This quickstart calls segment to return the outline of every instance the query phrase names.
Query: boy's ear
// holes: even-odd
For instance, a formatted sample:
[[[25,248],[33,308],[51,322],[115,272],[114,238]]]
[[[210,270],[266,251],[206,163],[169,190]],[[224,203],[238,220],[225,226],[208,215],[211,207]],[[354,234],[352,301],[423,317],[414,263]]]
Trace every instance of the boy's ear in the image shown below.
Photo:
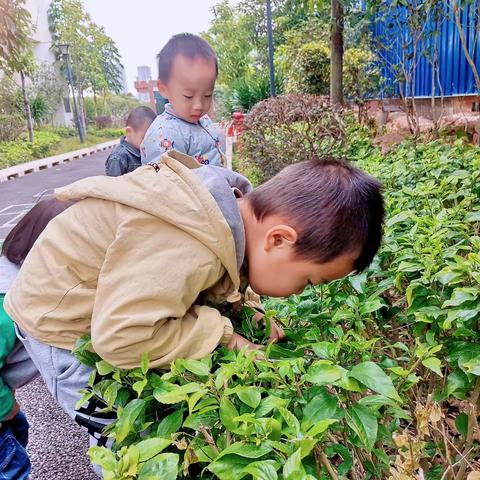
[[[125,134],[128,135],[130,135],[134,131],[132,127],[130,126],[126,126],[125,130]]]
[[[287,225],[276,225],[268,230],[265,235],[264,248],[267,252],[275,248],[290,248],[296,243],[298,239],[298,235],[295,229]]]
[[[168,99],[168,91],[167,87],[161,80],[157,80],[157,86],[158,90],[163,97]]]

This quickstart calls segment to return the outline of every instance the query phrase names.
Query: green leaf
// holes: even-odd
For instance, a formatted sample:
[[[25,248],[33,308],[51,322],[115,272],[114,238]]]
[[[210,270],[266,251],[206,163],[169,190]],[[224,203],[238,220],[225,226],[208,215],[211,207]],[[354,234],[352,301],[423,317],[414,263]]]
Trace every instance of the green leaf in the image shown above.
[[[441,362],[438,358],[434,357],[429,357],[423,360],[422,359],[422,364],[427,368],[431,370],[441,377],[443,377],[443,374],[441,370],[442,365]]]
[[[319,434],[323,433],[328,429],[331,424],[337,423],[338,420],[334,419],[325,419],[317,422],[307,433],[307,435],[314,437]]]
[[[172,453],[163,453],[154,457],[145,463],[141,468],[139,473],[138,480],[176,480],[178,473],[178,469],[179,455]]]
[[[325,360],[320,360],[312,363],[307,372],[304,376],[304,380],[313,384],[318,385],[326,385],[331,384],[342,377],[343,371],[339,366],[333,365],[331,361]]]
[[[148,371],[149,367],[149,357],[147,352],[144,352],[142,355],[140,369],[145,376]]]
[[[265,460],[251,463],[244,468],[242,472],[252,475],[254,480],[277,480],[278,478],[276,470],[280,467],[274,460]]]
[[[469,212],[465,217],[464,221],[467,222],[480,222],[480,211],[472,211],[474,212]]]
[[[89,457],[92,463],[99,465],[104,470],[114,472],[117,461],[114,454],[111,450],[104,447],[91,447],[88,451]]]
[[[335,396],[329,394],[326,389],[322,387],[322,388],[305,406],[303,410],[303,419],[302,425],[303,429],[308,429],[318,421],[327,419],[334,418],[339,410],[337,406],[338,400]]]
[[[283,470],[283,474],[284,480],[306,480],[306,473],[301,461],[301,449],[297,449],[287,460],[284,465]]]
[[[202,389],[202,385],[193,382],[181,386],[173,385],[174,387],[171,391],[167,391],[156,389],[154,390],[153,394],[155,398],[159,403],[168,404],[173,404],[181,402],[187,399],[189,394],[193,393]]]
[[[462,305],[465,303],[475,301],[477,300],[479,295],[479,291],[477,288],[469,287],[463,288],[455,288],[452,294],[451,298],[443,303],[442,308],[453,306],[453,307]]]
[[[220,419],[223,424],[228,430],[233,431],[238,427],[238,422],[234,422],[233,419],[239,416],[239,414],[237,410],[231,401],[226,397],[222,397],[220,403],[220,407],[219,411]]]
[[[96,368],[99,374],[103,376],[107,375],[115,370],[115,367],[114,367],[102,359],[101,361],[97,362],[96,364]]]
[[[261,398],[261,394],[260,390],[256,387],[252,386],[246,386],[242,387],[238,387],[236,390],[237,395],[242,402],[254,409],[260,404]]]
[[[401,399],[395,389],[391,380],[379,366],[373,362],[367,361],[353,367],[349,374],[349,375],[357,380],[370,389],[385,396],[401,402]]]
[[[262,443],[258,445],[251,443],[240,442],[236,442],[223,450],[215,460],[217,460],[226,455],[233,454],[248,458],[254,459],[259,458],[268,453],[272,451],[272,447],[266,443]]]
[[[295,432],[295,435],[299,435],[301,430],[300,428],[300,424],[298,420],[290,411],[283,407],[281,407],[278,409],[280,413],[289,427]]]
[[[210,368],[204,363],[200,361],[196,360],[188,359],[190,360],[182,360],[182,364],[186,370],[187,370],[196,375],[201,376],[208,376],[210,372]]]
[[[157,428],[157,433],[156,431],[157,436],[162,437],[170,437],[171,434],[174,433],[181,427],[183,419],[183,410],[176,410],[176,411],[164,418],[160,423]]]
[[[261,400],[260,404],[255,412],[256,417],[263,417],[269,414],[272,410],[277,409],[277,411],[279,407],[284,407],[288,404],[288,400],[271,395]]]
[[[126,405],[119,417],[115,425],[114,432],[115,430],[115,436],[117,443],[121,443],[133,430],[133,426],[135,422],[138,418],[143,412],[146,405],[144,399],[134,399]]]
[[[171,440],[166,439],[162,438],[151,438],[142,441],[136,444],[136,445],[139,450],[139,461],[144,462],[159,454],[167,447],[171,444]]]
[[[456,418],[455,421],[455,425],[459,433],[465,437],[467,437],[468,429],[468,424],[469,422],[468,415],[464,413],[460,413]]]
[[[312,344],[311,347],[314,352],[319,358],[328,359],[334,359],[337,354],[337,344],[330,342],[325,341]]]
[[[144,389],[148,382],[148,380],[147,379],[143,379],[145,380],[135,382],[132,386],[132,389],[136,392],[138,397],[140,397]]]
[[[366,407],[357,403],[345,411],[347,424],[357,435],[367,450],[371,451],[373,448],[377,438],[378,426],[378,422],[376,416]]]
[[[201,426],[211,428],[217,423],[219,418],[217,410],[219,408],[216,406],[211,406],[209,411],[202,411],[194,413],[188,416],[185,420],[183,424],[184,428],[190,428],[194,430],[198,430]],[[234,429],[239,425],[236,423],[234,423],[232,429]]]
[[[248,473],[244,471],[244,468],[251,463],[251,459],[232,454],[233,455],[226,455],[215,461],[206,467],[211,472],[217,476],[221,480],[225,480],[240,479],[246,476]]]

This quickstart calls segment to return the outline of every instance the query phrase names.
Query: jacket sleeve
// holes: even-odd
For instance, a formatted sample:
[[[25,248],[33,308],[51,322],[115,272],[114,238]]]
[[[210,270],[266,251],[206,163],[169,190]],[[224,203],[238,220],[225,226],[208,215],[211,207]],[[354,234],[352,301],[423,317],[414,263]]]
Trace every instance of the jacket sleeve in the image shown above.
[[[122,156],[117,151],[113,151],[108,157],[105,163],[105,174],[108,176],[114,176],[112,177],[120,176],[127,173]]]
[[[2,305],[3,301],[0,297],[0,333],[1,331],[0,340],[0,369],[3,367],[5,360],[10,352],[14,343],[15,334],[13,328],[13,322],[3,309]],[[0,423],[10,412],[14,403],[14,397],[12,392],[0,375]]]
[[[167,235],[164,242],[149,251],[142,248],[151,232],[139,232],[135,235],[130,231],[126,233],[117,232],[117,237],[109,247],[98,280],[91,325],[93,348],[104,360],[120,368],[135,368],[140,365],[142,353],[148,353],[151,367],[167,367],[172,360],[179,358],[198,359],[213,351],[219,344],[227,344],[233,333],[232,323],[215,309],[205,306],[194,305],[199,294],[217,281],[224,271],[217,257],[204,246],[195,241],[179,238],[169,244]]]
[[[153,161],[159,161],[160,157],[166,152],[173,149],[189,155],[190,137],[190,132],[180,122],[174,119],[166,120],[162,118],[158,124],[154,125],[147,131],[141,146],[141,158],[142,164],[147,164]]]

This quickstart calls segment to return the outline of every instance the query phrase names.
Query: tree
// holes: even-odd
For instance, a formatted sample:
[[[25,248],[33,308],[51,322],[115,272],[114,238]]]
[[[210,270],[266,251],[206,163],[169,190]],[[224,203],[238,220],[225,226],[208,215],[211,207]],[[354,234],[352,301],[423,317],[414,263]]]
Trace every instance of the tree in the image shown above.
[[[472,70],[473,76],[474,76],[477,93],[480,93],[480,75],[473,57],[472,58],[473,52],[471,54],[468,46],[463,25],[460,16],[461,7],[460,6],[458,0],[453,0],[453,10],[456,26],[459,34],[461,46],[467,62]],[[475,46],[477,43],[477,39],[480,32],[479,29],[479,20],[474,12],[474,5],[470,2],[466,1],[465,8],[471,8],[472,16],[474,19],[474,25],[468,25],[469,29],[474,29],[474,34],[473,36],[474,42],[471,38],[469,44]],[[477,125],[477,142],[480,146],[480,119]],[[478,8],[478,13],[480,13],[480,5]]]
[[[250,54],[252,50],[252,45],[249,41],[250,34],[248,30],[248,25],[247,18],[236,8],[229,5],[228,0],[224,0],[213,8],[214,19],[212,25],[207,32],[202,35],[213,47],[219,59],[220,68],[218,82],[223,85],[228,85],[247,74],[250,62]]]
[[[57,53],[59,44],[68,43],[70,46],[70,53],[72,66],[74,87],[78,94],[79,110],[79,121],[86,127],[83,97],[86,89],[92,89],[93,93],[110,91],[117,92],[121,90],[120,71],[121,73],[120,55],[115,43],[105,32],[103,28],[96,25],[85,11],[81,0],[52,0],[49,10],[49,23]]]
[[[343,59],[344,47],[343,42],[344,20],[344,14],[343,5],[341,0],[331,0],[331,48],[330,71],[330,100],[333,107],[340,107],[343,103]]]
[[[33,123],[25,79],[35,71],[35,65],[30,37],[34,30],[29,12],[25,8],[24,0],[0,0],[0,68],[8,75],[12,76],[17,72],[20,77],[24,111],[29,135],[29,139],[32,143],[34,139]]]

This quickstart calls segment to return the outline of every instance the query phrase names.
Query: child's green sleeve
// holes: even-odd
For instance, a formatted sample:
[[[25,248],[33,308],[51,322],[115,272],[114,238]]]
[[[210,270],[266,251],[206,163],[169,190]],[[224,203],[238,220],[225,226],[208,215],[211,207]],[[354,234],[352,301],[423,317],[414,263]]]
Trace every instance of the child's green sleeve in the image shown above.
[[[15,334],[14,325],[12,319],[8,316],[3,307],[4,296],[3,293],[0,297],[0,369],[2,368],[7,357],[13,349],[15,342]],[[0,376],[0,421],[4,419],[10,412],[14,403],[14,397],[10,388],[6,385]]]

